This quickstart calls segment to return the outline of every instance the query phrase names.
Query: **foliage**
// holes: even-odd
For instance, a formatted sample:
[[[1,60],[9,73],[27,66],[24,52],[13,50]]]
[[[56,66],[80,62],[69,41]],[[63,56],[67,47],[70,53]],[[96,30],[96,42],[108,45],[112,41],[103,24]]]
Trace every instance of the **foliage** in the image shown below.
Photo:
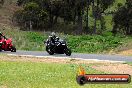
[[[107,9],[112,5],[114,5],[112,4],[116,1],[114,0],[93,0],[92,4],[93,2],[92,7],[92,9],[94,21],[94,28],[93,33],[96,34],[97,32],[96,28],[97,24],[97,20],[100,20],[101,30],[105,30],[105,21],[103,16],[105,15],[103,15],[106,9]],[[96,5],[95,6],[95,4],[96,4]]]
[[[79,36],[67,35],[66,40],[68,44],[68,45],[72,50],[74,52],[89,53],[99,53],[112,50],[112,49],[116,49],[119,45],[120,46],[126,42],[123,42],[123,40],[124,38],[112,36],[112,34],[110,33],[108,33],[101,36],[101,35],[90,36],[92,35],[85,35]],[[29,38],[29,42],[34,43],[36,42],[38,45],[35,46],[45,47],[44,46],[43,41],[45,41],[48,37],[48,35],[44,34],[46,35],[43,35],[39,33],[32,32],[28,32],[27,35],[28,40]],[[65,36],[64,34],[63,36]]]
[[[127,48],[128,49],[132,48],[131,46],[132,42],[132,37],[116,36],[112,36],[112,33],[110,32],[105,32],[107,33],[103,33],[103,35],[80,35],[82,36],[73,35],[57,34],[59,37],[63,39],[63,38],[66,39],[67,42],[69,47],[71,48],[73,52],[92,53],[104,53],[106,50],[106,53],[112,50],[122,50]],[[13,44],[16,46],[17,50],[22,50],[39,51],[45,51],[45,47],[44,42],[48,37],[49,33],[45,32],[44,33],[38,32],[21,31],[21,30],[8,29],[6,30],[1,30],[8,38],[12,38],[13,40]]]
[[[120,37],[108,36],[100,36],[102,35],[90,36],[84,35],[82,36],[73,36],[71,37],[70,35],[68,42],[69,42],[69,46],[71,47],[74,52],[79,52],[77,51],[84,53],[84,52],[91,53],[95,53],[95,52],[99,53],[104,51],[108,51],[112,49],[114,49],[120,45],[122,44],[121,38]]]
[[[44,39],[46,39],[46,36],[41,35],[43,34],[32,32],[28,32],[27,34],[27,38],[28,38],[30,42],[34,42],[43,43]]]
[[[45,9],[40,9],[39,5],[38,4],[33,2],[30,2],[26,4],[25,5],[22,10],[17,11],[14,15],[14,16],[16,19],[16,20],[21,27],[22,25],[22,27],[31,29],[34,28],[42,28],[44,24],[45,25],[47,22],[47,13]]]
[[[30,19],[30,20],[23,21],[25,26],[25,21],[30,27],[31,25],[30,29],[37,27],[35,26],[38,26],[37,29],[42,29],[46,26],[46,30],[48,28],[53,28],[55,24],[59,23],[58,22],[58,18],[62,19],[61,20],[60,22],[62,23],[63,22],[66,24],[71,24],[76,25],[76,32],[80,34],[82,34],[83,30],[83,16],[85,12],[86,8],[90,8],[90,6],[92,7],[93,17],[94,20],[95,18],[94,26],[95,32],[93,33],[96,33],[96,20],[100,20],[101,28],[103,30],[105,30],[105,21],[103,15],[102,17],[102,13],[112,5],[115,0],[38,0],[18,0],[18,3],[16,3],[20,6],[23,6],[24,10],[21,12],[27,12],[27,14],[25,14],[26,17]],[[30,8],[29,5],[29,4],[34,5],[30,3],[34,3],[35,6],[35,2],[39,7],[38,11],[39,9],[44,10],[44,13],[45,11],[47,15],[42,17],[44,17],[43,21],[45,19],[47,20],[43,22],[41,22],[41,17],[38,17],[36,13],[35,15],[36,10],[35,12],[32,12],[33,9],[37,9],[36,8],[32,8],[32,10],[28,11],[25,8],[25,7]],[[40,21],[35,21],[37,20],[32,17],[37,17]],[[40,23],[42,25],[37,25]],[[45,24],[47,23],[47,27]],[[19,19],[19,18],[20,17],[16,18]],[[89,22],[85,23],[88,24],[88,23]],[[39,13],[42,11],[38,12]],[[24,19],[26,19],[25,17]],[[21,16],[21,13],[20,14]],[[30,14],[31,13],[33,14]],[[32,21],[31,19],[32,18]]]
[[[132,33],[132,0],[127,0],[126,4],[124,6],[120,6],[116,13],[115,14],[113,18],[114,25],[113,29],[113,33],[116,34],[117,32],[121,32],[127,35],[131,35]]]

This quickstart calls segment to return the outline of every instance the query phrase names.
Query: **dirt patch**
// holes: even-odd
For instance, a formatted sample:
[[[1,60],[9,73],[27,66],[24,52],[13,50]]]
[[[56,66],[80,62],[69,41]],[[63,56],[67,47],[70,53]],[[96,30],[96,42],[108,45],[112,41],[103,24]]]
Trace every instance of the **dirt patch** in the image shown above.
[[[0,61],[16,61],[31,62],[36,62],[51,63],[60,63],[64,64],[68,63],[81,64],[87,64],[96,63],[100,63],[105,64],[103,63],[110,64],[111,62],[100,61],[86,60],[77,59],[69,58],[59,58],[45,57],[39,57],[25,56],[15,56],[1,55],[0,57]]]
[[[104,64],[96,66],[92,66],[92,68],[93,68],[100,71],[113,73],[116,74],[128,74],[132,75],[132,66],[131,66],[127,64],[121,64],[115,63],[117,64]]]
[[[121,55],[128,55],[126,56],[132,55],[132,49],[128,50],[122,51],[117,54]]]
[[[89,64],[91,68],[92,66],[92,68],[97,70],[99,71],[112,73],[121,74],[131,74],[132,76],[132,66],[125,64],[119,63],[119,62],[117,63],[116,61],[116,63],[101,61],[83,60],[77,59],[70,58],[72,59],[57,58],[47,57],[49,58],[45,57],[39,57],[23,56],[15,56],[1,55],[0,57],[0,61],[13,61],[24,62],[28,62],[43,63],[52,63],[67,64]]]
[[[3,85],[1,86],[0,87],[1,88],[9,88],[7,86]]]
[[[15,61],[28,62],[39,62],[52,63],[66,63],[67,61],[63,59],[59,59],[45,58],[38,58],[25,56],[8,56],[2,55],[4,56],[0,56],[0,61]]]

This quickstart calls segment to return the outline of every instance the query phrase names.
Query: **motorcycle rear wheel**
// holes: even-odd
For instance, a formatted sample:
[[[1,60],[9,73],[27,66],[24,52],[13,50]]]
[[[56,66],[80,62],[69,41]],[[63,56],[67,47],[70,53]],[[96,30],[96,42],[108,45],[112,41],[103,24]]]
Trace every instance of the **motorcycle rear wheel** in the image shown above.
[[[1,47],[0,49],[0,53],[2,51]]]
[[[2,44],[0,44],[0,51],[2,51]]]

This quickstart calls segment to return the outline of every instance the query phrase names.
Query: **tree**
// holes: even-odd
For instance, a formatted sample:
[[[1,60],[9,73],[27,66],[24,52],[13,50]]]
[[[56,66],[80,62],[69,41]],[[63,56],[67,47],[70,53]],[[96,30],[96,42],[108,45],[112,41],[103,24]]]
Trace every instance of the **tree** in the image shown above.
[[[68,9],[64,11],[66,12],[64,13],[69,12],[71,13],[67,13],[70,15],[68,15],[66,21],[69,17],[71,20],[69,21],[73,21],[75,25],[75,21],[77,17],[77,33],[80,34],[83,32],[83,22],[82,24],[83,21],[84,9],[87,5],[86,1],[87,3],[87,0],[63,0],[66,2],[63,2],[68,4],[64,6],[66,7],[64,8],[68,8]],[[64,14],[66,15],[67,15],[67,14]]]
[[[42,9],[41,10],[38,4],[34,2],[30,2],[30,3],[25,4],[23,9],[19,11],[17,11],[14,15],[16,19],[16,21],[17,21],[19,25],[24,26],[24,27],[29,29],[32,30],[34,28],[38,28],[42,27],[46,22],[47,24],[46,20],[47,22],[47,14],[46,10]]]
[[[88,32],[89,28],[89,24],[88,26],[89,22],[88,16],[89,14],[89,7],[91,3],[90,0],[87,0],[86,13],[87,13],[86,16],[86,32]]]
[[[112,32],[115,34],[118,32],[121,32],[127,35],[131,35],[132,33],[132,0],[127,0],[124,6],[119,7],[119,8],[115,14],[114,13],[113,20],[114,24]]]
[[[27,16],[29,16],[30,20],[28,23],[30,23],[30,27],[28,28],[33,29],[31,28],[34,23],[35,26],[35,24],[39,25],[37,24],[41,22],[39,22],[35,19],[38,19],[33,17],[39,17],[36,15],[42,11],[42,10],[47,13],[46,19],[48,20],[48,28],[52,28],[58,22],[58,18],[59,18],[64,21],[65,25],[66,24],[72,23],[77,26],[76,31],[77,29],[76,33],[81,34],[83,31],[83,16],[86,9],[87,14],[86,23],[86,28],[88,31],[88,12],[90,5],[92,5],[92,9],[94,21],[94,33],[96,33],[96,24],[97,20],[100,20],[102,30],[104,27],[104,25],[103,25],[105,22],[103,16],[102,18],[102,13],[111,5],[113,0],[109,1],[109,0],[104,1],[106,0],[18,0],[18,3],[16,3],[20,6],[24,6],[22,7],[25,8],[25,6],[28,6],[33,5],[31,2],[36,4],[38,5],[38,9],[38,13],[34,13],[37,12],[35,9],[37,8],[32,8],[32,10],[28,10],[28,11],[24,9],[24,12],[25,11],[27,12]],[[34,11],[33,14],[32,13],[31,15],[32,11]],[[34,21],[32,20],[36,20],[36,22]]]
[[[1,8],[4,3],[4,0],[0,0],[0,6]]]
[[[106,28],[104,27],[105,23],[104,25],[105,21],[104,23],[104,17],[102,15],[107,8],[108,10],[109,6],[110,6],[116,1],[114,0],[92,0],[92,9],[94,20],[94,32],[92,33],[96,33],[96,24],[97,20],[100,20],[101,28],[102,29]]]

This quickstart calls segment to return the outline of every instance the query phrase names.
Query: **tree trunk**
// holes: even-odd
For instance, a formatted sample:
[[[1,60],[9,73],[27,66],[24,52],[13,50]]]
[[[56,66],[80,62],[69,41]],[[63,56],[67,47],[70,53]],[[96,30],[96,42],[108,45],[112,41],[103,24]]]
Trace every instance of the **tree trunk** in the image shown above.
[[[84,8],[83,4],[85,3],[82,2],[80,7],[78,11],[78,34],[82,34],[83,30],[83,20]]]
[[[31,32],[32,29],[32,21],[30,19],[30,23],[29,28]]]
[[[96,24],[97,20],[95,16],[94,21],[94,32],[92,33],[96,34]]]
[[[49,23],[49,27],[52,28],[53,26],[53,15],[50,14]]]
[[[127,23],[126,30],[126,35],[130,35],[131,34],[130,31],[129,25]]]
[[[106,29],[105,22],[105,20],[103,16],[101,14],[100,23],[101,27],[101,31],[104,31],[102,30]]]
[[[96,14],[94,1],[93,0],[92,9],[92,10],[94,18],[94,25],[93,32],[95,35],[96,31],[96,22],[97,18],[96,20]]]
[[[79,14],[78,17],[78,27],[77,34],[82,34],[83,27],[82,26],[82,14]]]
[[[57,23],[58,17],[59,16],[55,16],[54,23],[55,25]]]
[[[115,23],[112,30],[113,35],[115,36],[117,33],[117,25]]]
[[[89,28],[88,26],[89,22],[88,15],[88,11],[89,7],[87,2],[87,12],[86,16],[87,14],[86,19],[86,32],[88,32]]]
[[[73,25],[75,25],[76,21],[76,12],[75,12],[73,21]]]

